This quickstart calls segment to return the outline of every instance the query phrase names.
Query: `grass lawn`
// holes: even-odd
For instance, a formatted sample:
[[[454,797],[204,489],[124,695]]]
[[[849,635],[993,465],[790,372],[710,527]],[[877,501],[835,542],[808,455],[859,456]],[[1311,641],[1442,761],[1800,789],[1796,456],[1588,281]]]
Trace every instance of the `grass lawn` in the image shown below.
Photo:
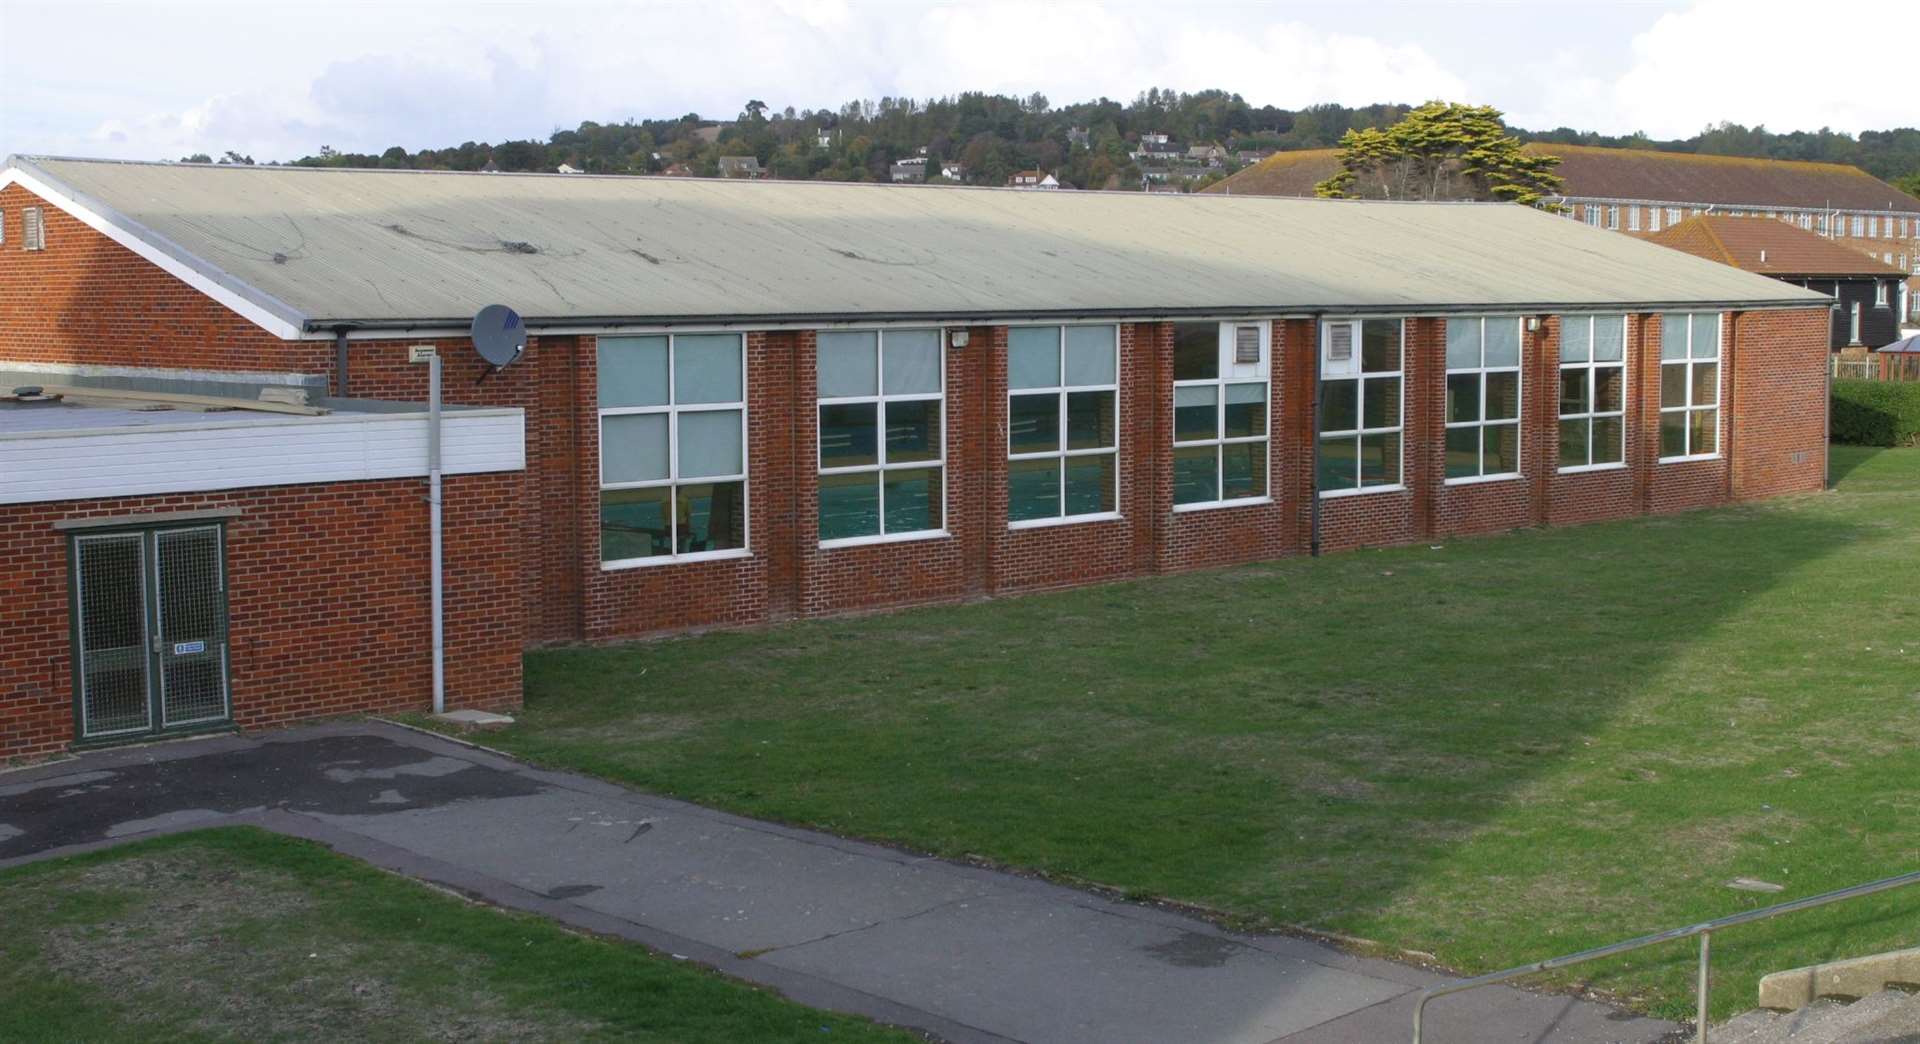
[[[531,653],[522,721],[486,741],[531,758],[741,812],[1213,907],[1254,924],[1309,926],[1427,952],[1460,971],[1489,970],[1916,868],[1920,851],[1920,451],[1840,448],[1833,452],[1838,491],[1684,515],[1278,562],[1025,597],[658,642]],[[1736,930],[1715,940],[1716,1011],[1750,1007],[1758,974],[1815,960],[1912,944],[1920,927],[1920,894],[1912,891]],[[1690,1015],[1692,948],[1672,945],[1581,976],[1668,1016]],[[1764,897],[1724,887],[1736,875],[1781,883],[1785,893]]]
[[[0,873],[0,1041],[610,1040],[732,1042],[746,1040],[898,1042],[920,1039],[856,1019],[816,1012],[631,945],[568,933],[543,919],[476,906],[373,869],[316,845],[245,828],[190,833]]]

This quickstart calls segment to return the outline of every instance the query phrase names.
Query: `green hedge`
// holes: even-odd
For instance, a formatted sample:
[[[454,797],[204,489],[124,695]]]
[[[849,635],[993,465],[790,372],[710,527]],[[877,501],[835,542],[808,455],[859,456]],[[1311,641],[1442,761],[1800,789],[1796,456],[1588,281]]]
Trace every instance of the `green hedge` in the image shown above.
[[[1830,439],[1837,443],[1879,446],[1904,446],[1920,444],[1920,382],[1855,380],[1832,381]]]

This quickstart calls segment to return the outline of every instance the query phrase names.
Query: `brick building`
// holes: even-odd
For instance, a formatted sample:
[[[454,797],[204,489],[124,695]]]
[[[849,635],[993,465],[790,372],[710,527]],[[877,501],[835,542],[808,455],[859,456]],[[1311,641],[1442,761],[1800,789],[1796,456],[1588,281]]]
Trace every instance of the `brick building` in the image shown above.
[[[614,638],[1019,591],[1439,536],[1672,511],[1822,486],[1827,302],[1820,294],[1510,205],[1399,204],[950,188],[222,167],[17,158],[0,178],[0,370],[326,384],[335,396],[418,402],[424,379],[410,346],[436,345],[453,402],[524,411],[524,470],[507,477],[516,506],[491,519],[493,570],[519,577],[518,598],[489,601],[530,643]],[[519,309],[532,336],[523,359],[491,375],[461,339],[472,312],[494,301]],[[67,553],[45,534],[64,510],[41,508],[13,522],[38,543],[23,553],[50,585],[39,557]],[[58,643],[41,638],[39,690],[62,698]],[[18,244],[19,221],[31,209],[45,234],[32,250]]]

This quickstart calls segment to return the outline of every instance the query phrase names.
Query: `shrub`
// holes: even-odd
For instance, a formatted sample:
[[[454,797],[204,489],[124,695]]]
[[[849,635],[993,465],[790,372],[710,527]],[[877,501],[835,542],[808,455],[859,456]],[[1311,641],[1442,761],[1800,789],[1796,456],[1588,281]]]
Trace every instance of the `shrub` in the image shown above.
[[[1903,446],[1920,444],[1920,382],[1856,380],[1836,380],[1832,382],[1830,436],[1832,442],[1876,446]]]

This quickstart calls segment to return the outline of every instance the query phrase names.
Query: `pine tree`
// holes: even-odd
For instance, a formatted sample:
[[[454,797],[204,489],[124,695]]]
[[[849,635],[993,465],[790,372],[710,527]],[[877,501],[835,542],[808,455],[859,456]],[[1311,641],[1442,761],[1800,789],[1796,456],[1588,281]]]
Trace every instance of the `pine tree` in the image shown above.
[[[1559,190],[1562,181],[1552,172],[1559,158],[1523,152],[1519,139],[1508,133],[1500,112],[1492,107],[1433,101],[1409,111],[1403,119],[1389,126],[1348,130],[1340,139],[1342,170],[1315,187],[1322,197],[1415,200],[1497,200],[1532,205]]]

